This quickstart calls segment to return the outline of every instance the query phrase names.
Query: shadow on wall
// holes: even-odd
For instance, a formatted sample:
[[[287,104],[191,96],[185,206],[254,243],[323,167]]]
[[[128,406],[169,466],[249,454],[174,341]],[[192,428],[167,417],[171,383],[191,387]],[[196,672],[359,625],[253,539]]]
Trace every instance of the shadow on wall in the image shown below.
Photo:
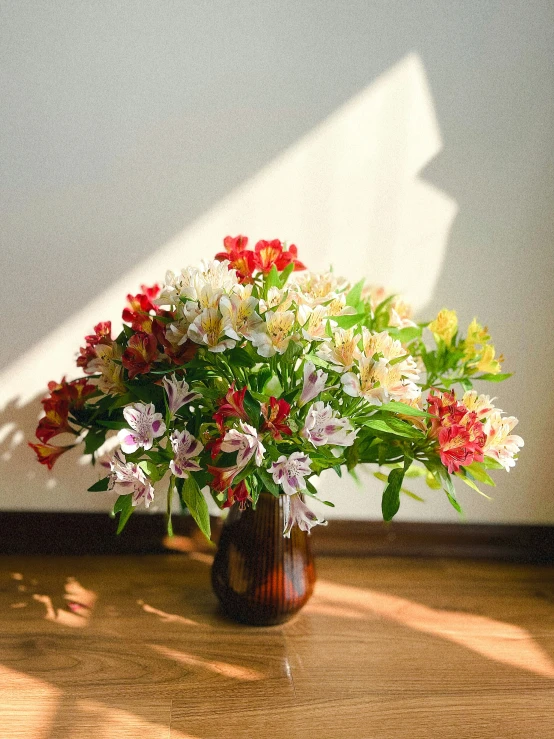
[[[163,279],[164,268],[178,269],[217,251],[225,234],[245,233],[252,239],[278,237],[298,245],[303,260],[314,269],[334,268],[336,272],[358,279],[362,274],[371,281],[402,293],[418,310],[432,297],[444,258],[449,231],[457,210],[455,201],[417,175],[438,154],[442,146],[423,64],[417,54],[409,54],[320,124],[139,265],[4,370],[0,376],[1,473],[5,488],[2,507],[19,509],[106,510],[106,494],[89,494],[85,491],[97,474],[77,466],[69,454],[58,461],[53,475],[32,466],[32,454],[23,441],[32,438],[40,410],[39,401],[49,380],[75,376],[75,352],[96,322],[110,319],[117,327],[126,293],[137,289],[140,284]]]

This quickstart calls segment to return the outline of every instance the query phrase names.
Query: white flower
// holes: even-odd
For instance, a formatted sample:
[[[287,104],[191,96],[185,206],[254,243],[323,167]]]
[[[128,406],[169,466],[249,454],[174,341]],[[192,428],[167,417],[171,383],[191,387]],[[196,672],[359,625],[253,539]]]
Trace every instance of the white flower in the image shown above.
[[[251,296],[252,286],[248,284],[242,291],[234,293],[230,296],[223,296],[220,300],[219,306],[224,322],[224,331],[227,336],[233,339],[239,340],[243,337],[247,338],[251,338],[252,334],[260,330],[263,322],[255,310],[258,303],[257,299]]]
[[[240,420],[240,427],[242,431],[234,429],[229,429],[226,433],[221,446],[222,452],[237,452],[237,466],[242,469],[254,455],[255,463],[258,468],[261,464],[265,453],[265,448],[258,437],[257,431],[250,425]]]
[[[493,411],[501,413],[500,409],[496,409],[493,404],[494,397],[492,400],[488,395],[483,394],[479,395],[475,390],[471,390],[464,393],[461,403],[471,412],[476,413],[478,419],[482,419]]]
[[[190,326],[188,330],[188,337],[196,343],[207,345],[209,351],[216,352],[222,352],[235,346],[236,341],[228,338],[224,338],[224,322],[218,310],[214,308],[207,308],[198,316]]]
[[[318,518],[308,507],[304,502],[299,494],[289,496],[285,496],[285,509],[284,513],[285,523],[283,534],[284,537],[290,538],[292,527],[296,524],[303,531],[310,533],[311,528],[317,525],[327,525],[327,521]]]
[[[279,311],[288,310],[292,302],[293,298],[285,289],[282,290],[273,285],[268,291],[267,300],[260,299],[259,304],[259,311],[261,315],[271,309],[276,309]]]
[[[298,401],[298,406],[301,407],[318,396],[325,388],[328,377],[327,373],[320,369],[316,370],[315,366],[312,362],[308,361],[304,364],[303,373],[303,386],[301,395]]]
[[[517,424],[519,419],[512,417],[502,417],[498,411],[494,411],[489,417],[484,424],[484,432],[486,436],[486,442],[484,448],[484,455],[497,460],[508,472],[510,468],[515,466],[515,461],[514,456],[518,454],[520,447],[524,447],[524,440],[518,435],[513,435],[510,433]]]
[[[362,397],[372,404],[378,405],[393,400],[409,403],[419,398],[422,392],[416,384],[402,375],[402,363],[391,366],[386,358],[382,357],[376,361],[362,354],[358,362],[359,377],[353,372],[346,373],[341,378],[345,394],[355,397]]]
[[[350,446],[354,443],[357,433],[353,428],[350,422],[347,418],[338,417],[336,412],[332,409],[330,405],[325,405],[322,401],[318,401],[311,406],[308,412],[302,432],[302,436],[306,438],[315,446],[329,445],[344,446]]]
[[[299,305],[304,304],[314,307],[316,305],[329,302],[333,300],[342,292],[348,290],[348,284],[344,278],[339,278],[332,272],[317,273],[308,271],[293,273],[290,280],[291,289],[296,293],[295,299]]]
[[[318,305],[314,308],[304,305],[298,307],[297,315],[299,324],[302,326],[302,335],[308,341],[321,341],[327,338],[326,331],[326,323],[327,311],[326,306]]]
[[[156,413],[154,404],[137,403],[123,408],[123,414],[125,419],[131,428],[119,430],[118,437],[121,444],[121,448],[124,453],[132,453],[141,447],[147,450],[152,448],[154,438],[161,436],[165,432],[166,427],[161,413]]]
[[[253,333],[251,337],[252,344],[258,349],[258,353],[264,357],[270,357],[275,355],[276,353],[283,354],[286,350],[292,337],[290,333],[296,317],[292,311],[268,311],[265,315],[265,323],[262,323],[259,330]]]
[[[301,490],[306,489],[306,483],[304,477],[311,474],[311,461],[309,457],[301,452],[293,452],[288,458],[284,455],[280,456],[278,460],[272,464],[269,470],[273,477],[274,482],[281,485],[286,495],[293,495]]]
[[[137,464],[127,462],[121,451],[117,450],[110,461],[111,474],[108,489],[113,490],[121,489],[121,494],[132,494],[132,505],[137,507],[142,501],[147,509],[154,498],[154,489],[144,472]]]
[[[179,381],[174,373],[172,376],[165,376],[162,381],[163,386],[166,392],[168,400],[168,406],[172,417],[182,406],[189,404],[194,400],[201,397],[201,395],[190,390],[188,383],[184,379]]]
[[[171,445],[174,455],[174,459],[170,461],[169,467],[171,471],[176,477],[187,478],[190,471],[199,471],[201,468],[199,464],[191,458],[198,456],[204,447],[195,437],[186,430],[181,431],[174,431],[170,438]]]
[[[316,353],[318,357],[336,366],[335,369],[340,372],[351,368],[355,359],[359,356],[358,344],[360,340],[360,336],[354,333],[354,329],[342,329],[338,328],[333,331],[333,338],[326,339],[321,345]]]

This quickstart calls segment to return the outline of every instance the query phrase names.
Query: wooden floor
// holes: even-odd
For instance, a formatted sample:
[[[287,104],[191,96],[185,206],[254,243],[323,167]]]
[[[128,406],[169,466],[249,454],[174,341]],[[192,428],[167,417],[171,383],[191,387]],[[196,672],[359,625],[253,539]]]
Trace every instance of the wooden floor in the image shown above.
[[[5,739],[232,739],[243,738],[470,739],[554,739],[554,568],[510,564],[377,558],[355,560],[319,558],[316,595],[297,619],[281,627],[251,628],[230,623],[219,616],[209,583],[208,554],[170,555],[139,557],[5,557],[0,560],[0,738]]]

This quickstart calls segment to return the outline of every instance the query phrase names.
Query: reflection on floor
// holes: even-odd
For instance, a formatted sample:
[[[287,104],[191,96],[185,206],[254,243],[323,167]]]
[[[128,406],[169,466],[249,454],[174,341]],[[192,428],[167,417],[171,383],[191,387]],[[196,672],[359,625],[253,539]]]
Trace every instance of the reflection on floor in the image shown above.
[[[370,739],[504,737],[554,736],[554,572],[551,568],[466,562],[393,559],[320,559],[320,577],[313,600],[293,621],[280,627],[248,628],[226,621],[219,613],[209,585],[209,557],[191,553],[152,557],[42,558],[3,558],[0,565],[0,736],[30,739],[137,739],[195,739],[255,737],[358,737]]]

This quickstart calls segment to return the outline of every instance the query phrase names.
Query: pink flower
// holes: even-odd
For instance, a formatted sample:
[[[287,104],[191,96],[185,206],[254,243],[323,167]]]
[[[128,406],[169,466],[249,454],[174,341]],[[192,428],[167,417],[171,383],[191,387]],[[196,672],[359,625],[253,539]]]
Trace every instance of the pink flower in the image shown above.
[[[127,462],[121,451],[117,449],[110,463],[111,473],[109,487],[110,490],[120,488],[123,490],[120,494],[132,494],[132,505],[136,506],[143,502],[147,509],[154,498],[154,489],[144,472],[137,464]]]
[[[241,432],[235,429],[229,429],[226,433],[220,448],[224,452],[237,452],[237,465],[242,469],[254,455],[256,464],[259,468],[262,462],[265,448],[259,439],[256,430],[250,425],[242,421],[240,423]]]
[[[293,452],[288,458],[284,455],[280,456],[278,460],[269,468],[269,472],[272,473],[274,482],[282,486],[285,494],[289,495],[293,495],[301,490],[306,489],[306,483],[304,477],[311,474],[311,461],[308,456],[300,452]]]
[[[301,395],[298,401],[298,406],[301,407],[311,400],[315,398],[324,390],[328,376],[328,374],[323,372],[321,369],[316,370],[314,363],[307,361],[304,366],[303,381],[303,387]]]
[[[313,404],[308,412],[302,432],[302,436],[309,440],[314,446],[330,445],[345,446],[350,446],[354,443],[356,436],[356,432],[347,418],[337,417],[336,412],[332,409],[330,405],[325,405],[321,400]]]
[[[141,447],[147,450],[152,448],[154,438],[161,436],[165,432],[166,427],[161,413],[156,413],[154,404],[135,403],[136,404],[125,407],[123,413],[125,419],[131,428],[127,429],[122,429],[118,434],[118,438],[121,444],[121,448],[124,453],[132,453],[136,451]]]
[[[182,406],[189,404],[194,400],[201,397],[201,395],[190,390],[188,383],[184,379],[179,381],[174,373],[172,376],[165,376],[162,381],[163,386],[166,392],[168,400],[168,406],[172,417]]]
[[[284,537],[290,538],[292,528],[295,524],[303,531],[310,533],[311,528],[317,525],[327,525],[327,521],[318,518],[308,507],[304,502],[299,494],[289,496],[285,496],[285,526],[283,532]]]
[[[174,457],[169,466],[172,473],[178,477],[187,478],[190,471],[199,471],[201,468],[199,464],[191,458],[198,456],[204,447],[199,441],[186,430],[181,431],[174,431],[170,438],[171,445],[174,453]]]

